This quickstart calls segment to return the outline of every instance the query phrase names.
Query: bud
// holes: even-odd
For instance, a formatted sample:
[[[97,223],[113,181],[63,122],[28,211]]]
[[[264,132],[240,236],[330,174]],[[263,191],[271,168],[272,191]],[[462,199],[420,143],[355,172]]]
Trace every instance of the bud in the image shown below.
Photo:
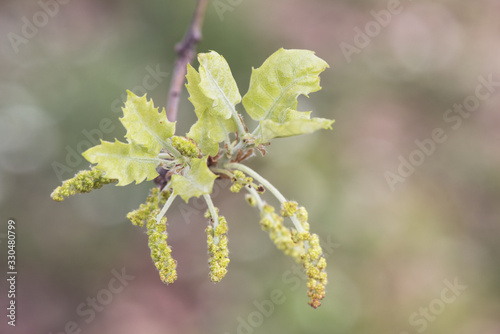
[[[197,158],[200,156],[201,152],[197,146],[192,140],[185,137],[176,136],[172,136],[174,137],[171,137],[173,147],[177,149],[181,155],[191,158]]]
[[[284,217],[290,217],[292,216],[297,212],[298,208],[298,203],[293,201],[290,201],[282,203],[281,211],[281,215]]]
[[[230,187],[230,191],[234,193],[238,193],[242,188],[243,186],[239,183],[235,183]]]
[[[235,170],[233,173],[235,178],[237,179],[235,180],[243,179],[247,176],[242,172],[238,170]]]
[[[246,194],[245,196],[245,200],[247,201],[250,206],[255,207],[257,205],[257,201],[255,197],[249,194]]]
[[[299,207],[297,211],[296,215],[299,221],[303,224],[307,222],[308,220],[308,214],[307,210],[303,207]]]
[[[253,178],[249,177],[248,177],[242,172],[238,170],[234,170],[236,171],[233,171],[233,179],[232,177],[233,184],[230,188],[231,193],[232,192],[237,193],[244,187],[249,186],[257,190],[258,186],[253,183]]]

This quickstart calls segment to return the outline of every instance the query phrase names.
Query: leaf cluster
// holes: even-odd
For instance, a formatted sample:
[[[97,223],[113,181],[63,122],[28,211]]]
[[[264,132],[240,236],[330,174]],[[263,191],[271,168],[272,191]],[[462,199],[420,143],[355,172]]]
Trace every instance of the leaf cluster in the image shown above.
[[[103,141],[98,145],[84,152],[83,156],[106,174],[108,178],[117,179],[120,186],[151,180],[158,176],[157,166],[174,170],[171,186],[175,195],[179,195],[187,202],[189,198],[211,193],[213,182],[217,177],[206,165],[209,156],[228,161],[241,160],[242,152],[248,153],[245,158],[251,155],[250,150],[255,148],[265,153],[265,146],[271,139],[300,135],[331,127],[332,120],[310,117],[311,112],[297,111],[297,97],[320,90],[319,74],[329,66],[311,51],[280,49],[265,61],[261,67],[252,71],[249,90],[242,99],[228,64],[224,58],[214,51],[198,55],[199,67],[198,71],[189,64],[187,70],[187,88],[198,119],[185,136],[192,142],[179,143],[179,137],[174,136],[176,122],[169,122],[163,109],[161,113],[146,96],[139,97],[129,91],[123,111],[124,116],[120,120],[126,130],[126,143],[116,140],[112,142]],[[241,101],[247,115],[260,123],[250,133],[236,107]]]

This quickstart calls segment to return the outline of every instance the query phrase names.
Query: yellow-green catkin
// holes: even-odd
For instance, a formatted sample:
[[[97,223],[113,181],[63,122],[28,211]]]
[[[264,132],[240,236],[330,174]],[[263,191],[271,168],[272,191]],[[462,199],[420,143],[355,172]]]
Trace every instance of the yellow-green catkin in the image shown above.
[[[73,195],[80,193],[88,193],[95,189],[100,189],[103,185],[117,182],[119,180],[106,178],[101,170],[95,169],[85,170],[78,173],[72,178],[64,181],[61,186],[57,187],[51,194],[52,199],[56,201],[62,201],[66,198]]]
[[[301,256],[304,252],[304,247],[302,243],[295,242],[292,238],[292,231],[283,225],[284,218],[277,214],[272,206],[265,204],[264,205],[261,212],[261,217],[260,224],[263,230],[268,232],[271,239],[274,242],[278,249],[282,250],[285,254],[293,257],[297,262],[301,262]]]
[[[321,306],[321,301],[325,296],[327,280],[326,265],[326,261],[320,245],[318,235],[309,233],[308,213],[304,207],[299,207],[297,203],[290,201],[282,204],[280,215],[278,215],[273,207],[264,203],[259,207],[261,210],[261,219],[260,223],[263,230],[267,231],[275,245],[286,254],[292,256],[297,262],[301,263],[307,275],[308,279],[307,285],[308,289],[309,304],[314,308]],[[300,232],[294,229],[289,229],[283,225],[284,217],[296,217],[302,228]],[[257,205],[257,201],[252,195],[246,197],[248,203],[253,206]]]
[[[176,266],[177,266],[176,262],[171,255],[171,250],[167,243],[168,236],[166,230],[166,225],[167,217],[162,217],[157,223],[157,217],[160,212],[160,209],[154,209],[149,215],[147,222],[148,245],[151,251],[151,258],[159,272],[160,278],[164,283],[169,284],[174,282],[177,278]]]
[[[309,303],[314,309],[321,305],[321,301],[325,296],[327,280],[326,265],[326,260],[319,242],[319,237],[315,234],[310,234],[309,230],[310,227],[307,221],[308,217],[308,213],[304,207],[296,207],[295,215],[301,224],[303,231],[299,232],[295,230],[292,231],[292,240],[297,243],[303,242],[305,252],[301,256],[301,261],[308,277],[307,285],[308,289]]]
[[[149,196],[147,198],[145,203],[141,204],[139,208],[127,214],[127,218],[135,225],[140,227],[144,226],[147,222],[150,215],[152,211],[160,208],[164,205],[170,194],[167,190],[160,193],[160,189],[155,187],[156,188],[151,189]]]
[[[315,234],[311,234],[308,242],[309,246],[306,253],[302,256],[303,266],[305,268],[308,278],[308,295],[310,299],[309,304],[314,308],[321,306],[321,300],[325,297],[327,280],[326,265],[326,261],[319,243],[319,237]]]
[[[171,137],[172,142],[172,146],[178,150],[181,155],[191,158],[195,158],[199,157],[200,153],[201,153],[199,149],[196,144],[192,141],[185,137],[176,136],[172,136],[174,137]]]
[[[219,282],[226,275],[229,262],[228,240],[227,235],[228,228],[226,219],[220,215],[218,218],[218,224],[213,224],[213,219],[208,213],[207,215],[210,220],[211,224],[209,224],[206,230],[207,236],[207,241],[209,257],[210,278],[212,282]]]

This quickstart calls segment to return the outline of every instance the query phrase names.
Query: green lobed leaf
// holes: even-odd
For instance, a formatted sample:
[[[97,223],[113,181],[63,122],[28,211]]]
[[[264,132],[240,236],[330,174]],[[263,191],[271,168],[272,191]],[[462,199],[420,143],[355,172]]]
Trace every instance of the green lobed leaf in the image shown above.
[[[236,83],[233,77],[229,66],[225,59],[215,51],[208,53],[202,53],[197,56],[200,64],[199,73],[201,81],[199,85],[204,95],[213,101],[209,110],[211,115],[226,119],[238,117],[235,109],[235,105],[241,102],[241,97]]]
[[[195,141],[200,148],[203,154],[214,156],[219,152],[219,143],[229,136],[229,133],[235,132],[237,128],[233,118],[225,119],[216,115],[213,111],[213,100],[206,96],[201,89],[200,84],[201,81],[200,74],[188,63],[187,76],[188,83],[186,86],[190,95],[189,99],[195,108],[195,112],[198,118],[198,120],[191,128],[187,136]]]
[[[290,50],[280,49],[272,55],[264,62],[260,68],[252,70],[249,90],[243,98],[243,105],[250,116],[255,120],[271,120],[278,123],[282,123],[290,119],[290,110],[297,110],[297,97],[321,90],[319,74],[329,67],[327,63],[318,57],[314,55],[314,52],[306,50]]]
[[[198,121],[192,126],[190,130],[187,134],[187,137],[191,138],[197,143],[203,154],[214,156],[218,154],[219,148],[219,142],[223,140],[223,139],[215,137],[217,128],[223,132],[227,131],[223,128],[223,126],[221,130],[220,122],[216,118],[209,115],[207,111],[204,111]]]
[[[152,152],[159,153],[162,147],[168,147],[168,144],[165,144],[167,139],[174,135],[175,131],[175,122],[168,122],[164,108],[161,113],[158,113],[158,108],[155,108],[152,100],[147,100],[146,95],[139,97],[132,92],[127,90],[128,97],[124,107],[122,108],[124,115],[120,120],[127,131],[126,137],[129,142],[134,142],[148,148]]]
[[[144,147],[133,142],[129,143],[123,143],[116,140],[114,143],[101,140],[101,144],[93,147],[81,154],[90,162],[98,165],[94,168],[104,171],[107,178],[118,179],[118,185],[123,186],[135,181],[140,184],[144,179],[151,180],[155,178],[158,174],[156,168],[158,163],[157,154],[149,151]]]
[[[192,197],[198,197],[205,194],[210,194],[212,191],[214,180],[218,177],[213,173],[211,172],[207,165],[207,155],[201,159],[195,158],[191,159],[191,164],[190,168],[186,167],[184,171],[184,175],[173,175],[171,179],[171,183],[174,195],[179,195],[187,202]]]
[[[209,108],[213,106],[213,100],[205,95],[199,86],[201,82],[200,74],[196,70],[192,65],[188,63],[187,68],[187,75],[186,73],[187,82],[186,87],[190,95],[188,99],[193,105],[195,108],[195,112],[198,118]]]
[[[278,123],[271,120],[264,120],[260,122],[259,132],[259,136],[256,141],[256,144],[264,143],[274,138],[279,138],[307,134],[322,129],[331,129],[331,126],[334,122],[334,120],[319,118],[307,119],[309,118],[303,118],[299,119],[295,119],[286,121],[283,123]]]

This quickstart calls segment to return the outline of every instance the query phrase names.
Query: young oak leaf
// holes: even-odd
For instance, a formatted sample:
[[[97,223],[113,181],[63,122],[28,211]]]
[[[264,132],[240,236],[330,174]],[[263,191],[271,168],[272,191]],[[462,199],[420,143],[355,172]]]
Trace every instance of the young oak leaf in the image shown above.
[[[187,136],[197,142],[202,152],[208,155],[215,156],[219,150],[219,143],[228,137],[230,132],[235,132],[237,128],[233,118],[226,119],[216,116],[215,113],[211,112],[213,101],[203,93],[200,87],[201,78],[198,72],[188,63],[186,76],[188,81],[186,87],[190,95],[189,99],[195,108],[195,112],[198,118],[198,120],[191,128]]]
[[[146,95],[139,97],[127,89],[127,100],[124,107],[122,108],[124,115],[120,120],[127,131],[126,137],[129,142],[133,142],[146,147],[152,152],[159,153],[162,147],[168,147],[169,145],[165,143],[166,139],[172,137],[175,132],[175,122],[168,122],[164,108],[161,113],[158,113],[158,108],[155,108],[152,100],[147,100]]]
[[[188,99],[194,106],[196,115],[197,115],[199,119],[202,113],[213,105],[213,100],[205,95],[199,86],[201,82],[200,74],[196,70],[192,65],[188,63],[187,66],[187,72],[186,76],[187,82],[186,87],[190,95]]]
[[[274,138],[278,138],[294,136],[311,133],[321,129],[331,129],[331,125],[335,122],[332,120],[321,118],[306,119],[302,118],[303,119],[297,119],[286,121],[283,123],[278,123],[271,120],[264,120],[260,122],[259,130],[259,137],[257,137],[256,144],[264,143]]]
[[[209,115],[208,111],[204,111],[196,123],[195,122],[186,136],[193,139],[199,146],[203,154],[213,156],[217,155],[219,148],[219,142],[223,141],[229,134],[228,127],[225,127],[224,123],[230,120],[221,120],[215,117]]]
[[[186,202],[186,204],[191,197],[198,197],[202,195],[211,193],[214,181],[218,177],[213,173],[211,172],[207,165],[207,160],[208,155],[201,159],[195,158],[191,159],[191,164],[190,168],[185,167],[184,175],[173,175],[171,179],[171,185],[173,190],[173,194],[181,196]]]
[[[278,123],[282,123],[290,119],[293,115],[290,110],[294,111],[296,118],[303,118],[300,112],[296,111],[298,102],[297,97],[321,90],[319,74],[329,67],[327,63],[315,55],[313,51],[303,50],[286,50],[282,48],[273,54],[257,69],[253,69],[250,82],[249,90],[243,98],[243,104],[248,114],[255,120],[264,120],[269,119]]]
[[[201,81],[199,85],[204,95],[213,101],[210,110],[210,114],[225,119],[233,118],[234,119],[239,118],[235,109],[235,105],[241,102],[241,97],[236,83],[233,77],[229,66],[225,59],[214,50],[209,53],[199,53],[198,58],[200,64],[199,71]]]
[[[114,143],[101,140],[101,144],[93,147],[81,154],[90,162],[98,165],[94,168],[104,171],[107,178],[116,179],[119,181],[117,185],[124,186],[136,181],[137,184],[142,182],[144,179],[151,180],[155,178],[158,174],[156,168],[158,163],[157,154],[149,151],[144,147],[133,142],[129,143],[123,143],[116,140]]]

